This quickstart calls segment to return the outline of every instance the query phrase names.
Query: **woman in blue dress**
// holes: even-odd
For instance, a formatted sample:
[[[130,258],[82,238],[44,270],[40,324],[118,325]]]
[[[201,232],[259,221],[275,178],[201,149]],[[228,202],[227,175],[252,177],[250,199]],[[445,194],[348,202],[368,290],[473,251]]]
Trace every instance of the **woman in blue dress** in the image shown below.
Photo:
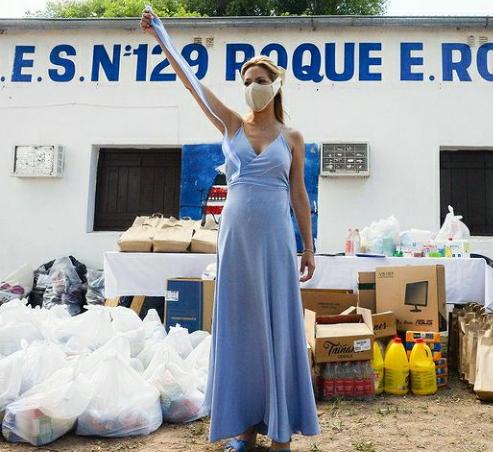
[[[220,220],[217,248],[217,273],[208,379],[205,400],[210,416],[209,441],[231,438],[224,451],[236,452],[254,449],[257,433],[265,434],[272,439],[271,450],[289,451],[292,433],[315,435],[320,433],[308,359],[299,282],[312,278],[315,267],[309,202],[304,182],[304,141],[300,132],[285,126],[282,101],[283,69],[264,56],[257,56],[246,62],[241,69],[245,99],[251,110],[244,117],[227,107],[207,88],[196,79],[174,48],[161,22],[152,12],[143,12],[141,28],[156,37],[177,75],[213,124],[222,133],[228,195]],[[304,245],[300,268],[297,261],[295,234],[290,212],[291,206],[295,214]]]

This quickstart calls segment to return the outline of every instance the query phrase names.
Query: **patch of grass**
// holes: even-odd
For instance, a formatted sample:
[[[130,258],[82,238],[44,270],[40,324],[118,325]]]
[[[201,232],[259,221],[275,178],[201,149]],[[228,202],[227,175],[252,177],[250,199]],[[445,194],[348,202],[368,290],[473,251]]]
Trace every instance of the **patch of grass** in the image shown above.
[[[323,450],[319,447],[318,443],[310,443],[310,452],[320,452]]]
[[[357,442],[353,442],[353,446],[356,451],[361,452],[376,452],[376,449],[374,443],[370,441],[355,441]]]
[[[343,431],[344,427],[343,421],[338,418],[336,418],[331,422],[330,423],[331,429],[339,433]]]

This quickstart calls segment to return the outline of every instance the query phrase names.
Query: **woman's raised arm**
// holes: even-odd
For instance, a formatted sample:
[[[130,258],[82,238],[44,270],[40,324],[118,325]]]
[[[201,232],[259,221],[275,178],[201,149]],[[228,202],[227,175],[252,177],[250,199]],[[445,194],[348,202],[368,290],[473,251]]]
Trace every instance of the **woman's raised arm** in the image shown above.
[[[159,37],[151,22],[153,18],[159,19],[151,12],[144,11],[140,23],[142,30],[151,34],[155,37],[162,49],[178,77],[184,85],[191,93],[201,108],[214,125],[224,134],[228,133],[231,134],[241,126],[242,120],[241,116],[223,104],[212,92],[197,79],[194,74],[187,75],[180,64],[173,55],[171,51],[166,47]],[[206,98],[208,105],[206,105],[197,89],[190,80],[189,77],[194,77],[196,82],[199,86]],[[189,64],[182,60],[182,64]]]

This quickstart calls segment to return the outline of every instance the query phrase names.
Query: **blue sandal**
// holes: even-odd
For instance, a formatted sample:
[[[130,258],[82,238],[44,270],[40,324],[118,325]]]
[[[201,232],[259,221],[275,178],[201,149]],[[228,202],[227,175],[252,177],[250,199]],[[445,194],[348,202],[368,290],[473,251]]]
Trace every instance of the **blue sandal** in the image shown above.
[[[251,444],[250,441],[246,440],[242,440],[235,438],[234,438],[225,446],[224,451],[227,452],[247,452],[253,450],[256,446]]]

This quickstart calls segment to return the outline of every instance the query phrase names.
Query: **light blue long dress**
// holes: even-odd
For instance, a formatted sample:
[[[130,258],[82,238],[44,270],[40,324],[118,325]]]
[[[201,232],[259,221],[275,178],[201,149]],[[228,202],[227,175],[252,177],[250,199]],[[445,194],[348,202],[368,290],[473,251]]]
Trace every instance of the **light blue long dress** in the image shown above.
[[[315,435],[320,433],[308,360],[299,282],[295,235],[290,213],[289,173],[292,159],[291,151],[282,131],[272,143],[258,155],[252,147],[242,126],[230,140],[230,148],[239,158],[241,170],[238,177],[231,183],[231,175],[239,168],[226,154],[226,178],[228,185],[228,195],[220,221],[218,240],[216,293],[212,325],[212,338],[205,405],[210,411],[210,423],[209,438],[211,442],[236,436],[255,424],[259,432],[278,442],[288,442],[293,434]]]

